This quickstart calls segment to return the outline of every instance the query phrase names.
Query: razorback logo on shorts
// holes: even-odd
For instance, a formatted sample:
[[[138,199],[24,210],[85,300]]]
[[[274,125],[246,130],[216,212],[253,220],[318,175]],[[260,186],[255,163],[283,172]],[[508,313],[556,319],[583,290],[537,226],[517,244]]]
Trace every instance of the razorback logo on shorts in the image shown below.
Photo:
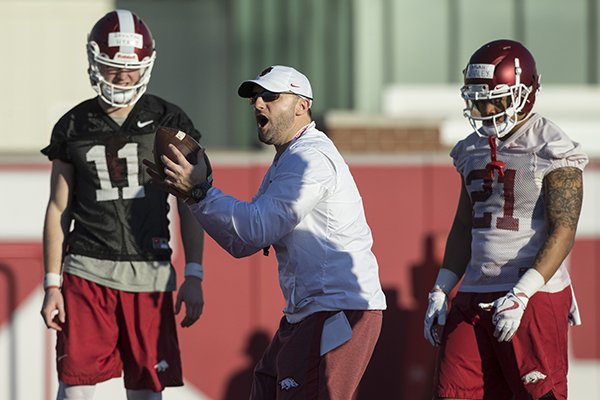
[[[289,377],[287,377],[280,381],[279,384],[281,390],[287,390],[298,387],[299,385],[293,378]]]
[[[169,368],[169,364],[164,360],[162,360],[153,367],[158,371],[156,372],[163,372],[165,371]]]
[[[534,383],[538,381],[538,380],[542,380],[546,378],[546,375],[538,371],[531,371],[525,375],[521,378],[522,380],[525,384]]]

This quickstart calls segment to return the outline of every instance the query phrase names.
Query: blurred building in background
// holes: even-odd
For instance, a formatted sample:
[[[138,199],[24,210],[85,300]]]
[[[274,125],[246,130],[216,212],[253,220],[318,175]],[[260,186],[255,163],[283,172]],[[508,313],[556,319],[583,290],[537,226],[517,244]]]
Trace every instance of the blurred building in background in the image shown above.
[[[544,112],[544,96],[549,97],[548,106],[556,120],[569,115],[591,119],[597,118],[591,110],[599,101],[600,45],[598,0],[505,0],[499,1],[453,0],[174,0],[167,1],[127,0],[0,0],[0,43],[4,56],[0,66],[4,95],[0,97],[0,119],[3,124],[3,136],[10,134],[12,140],[0,142],[0,153],[35,153],[46,143],[54,120],[78,101],[95,95],[88,84],[85,46],[87,33],[99,16],[113,8],[126,8],[138,13],[151,27],[156,40],[158,56],[149,90],[181,105],[203,131],[205,143],[209,148],[245,150],[257,147],[251,114],[236,92],[239,83],[272,64],[292,64],[310,77],[315,93],[314,111],[324,122],[330,114],[342,111],[333,121],[338,122],[348,112],[361,115],[363,124],[367,125],[371,118],[391,118],[390,124],[409,119],[436,123],[451,119],[462,121],[451,139],[462,136],[469,126],[462,119],[459,91],[463,68],[472,52],[485,42],[498,38],[522,40],[536,57],[544,86],[539,105]]]
[[[463,104],[459,94],[463,70],[471,53],[484,43],[502,37],[521,41],[535,54],[543,86],[535,108],[557,123],[572,137],[582,144],[593,160],[586,170],[584,207],[571,260],[571,270],[585,324],[572,331],[570,382],[571,399],[600,398],[600,318],[596,288],[600,283],[600,97],[600,0],[123,0],[0,0],[1,93],[0,100],[0,281],[0,400],[53,399],[55,387],[53,337],[44,327],[39,314],[43,295],[41,233],[48,194],[50,165],[38,151],[48,143],[52,126],[61,115],[82,100],[95,96],[87,77],[86,35],[97,19],[114,8],[129,8],[148,23],[156,40],[157,57],[148,91],[180,105],[193,119],[211,156],[219,187],[243,199],[253,195],[273,153],[257,142],[252,114],[246,101],[237,96],[237,86],[269,65],[290,64],[307,74],[315,93],[314,116],[346,156],[362,193],[389,304],[380,341],[361,388],[359,399],[430,399],[434,352],[422,337],[422,322],[427,292],[435,278],[458,195],[458,179],[447,152],[471,128],[462,115]],[[283,303],[278,290],[274,257],[253,256],[239,261],[231,258],[211,240],[207,240],[206,256],[205,313],[197,325],[181,332],[186,387],[165,392],[165,399],[245,399],[252,367],[278,323]],[[97,389],[97,399],[120,399],[122,382],[115,380]],[[181,272],[181,250],[175,253],[175,264]]]

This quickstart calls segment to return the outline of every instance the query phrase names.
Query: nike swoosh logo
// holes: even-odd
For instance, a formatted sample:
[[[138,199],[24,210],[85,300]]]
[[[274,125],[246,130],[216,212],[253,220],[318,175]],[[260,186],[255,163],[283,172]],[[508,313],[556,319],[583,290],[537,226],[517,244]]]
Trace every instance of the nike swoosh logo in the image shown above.
[[[149,121],[145,121],[143,122],[139,121],[137,122],[137,126],[138,128],[142,128],[154,122],[152,121],[154,120],[147,120]]]
[[[299,88],[300,86],[293,83],[290,83],[290,87],[291,86],[295,88]]]
[[[512,300],[513,305],[498,312],[498,314],[501,313],[505,312],[519,308],[519,305],[516,301]]]

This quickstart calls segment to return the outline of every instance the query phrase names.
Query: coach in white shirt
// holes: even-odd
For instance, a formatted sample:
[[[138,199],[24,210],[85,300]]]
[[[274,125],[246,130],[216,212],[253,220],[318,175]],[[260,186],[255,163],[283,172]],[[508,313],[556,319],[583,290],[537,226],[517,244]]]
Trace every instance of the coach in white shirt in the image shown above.
[[[203,160],[194,166],[188,163],[180,152],[176,161],[164,159],[167,177],[164,181],[150,169],[154,179],[168,191],[189,193],[192,200],[190,208],[207,233],[234,257],[244,257],[273,246],[277,257],[280,283],[286,304],[280,327],[255,370],[251,399],[322,398],[346,400],[353,397],[370,358],[381,329],[382,311],[386,308],[385,297],[380,286],[377,261],[372,251],[372,235],[366,221],[361,197],[347,165],[330,139],[315,127],[310,110],[313,99],[311,84],[305,76],[291,67],[273,66],[265,69],[253,80],[243,81],[238,90],[239,96],[250,99],[260,140],[275,147],[276,155],[255,197],[249,202],[240,201],[211,186],[207,179],[207,167]]]

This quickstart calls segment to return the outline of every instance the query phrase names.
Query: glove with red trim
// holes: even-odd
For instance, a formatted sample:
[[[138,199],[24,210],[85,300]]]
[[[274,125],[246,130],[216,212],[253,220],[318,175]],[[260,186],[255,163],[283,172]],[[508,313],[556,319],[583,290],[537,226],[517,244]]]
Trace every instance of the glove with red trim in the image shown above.
[[[495,309],[492,319],[493,324],[495,325],[494,335],[499,342],[510,341],[520,325],[521,320],[528,303],[529,299],[526,294],[514,288],[504,296],[491,303],[480,303],[479,306],[484,310],[490,311]]]
[[[479,307],[487,311],[495,310],[492,318],[492,322],[495,326],[494,335],[499,342],[510,341],[518,328],[530,298],[545,285],[545,279],[536,269],[530,268],[519,280],[515,286],[504,296],[499,298],[491,303],[480,303]]]

